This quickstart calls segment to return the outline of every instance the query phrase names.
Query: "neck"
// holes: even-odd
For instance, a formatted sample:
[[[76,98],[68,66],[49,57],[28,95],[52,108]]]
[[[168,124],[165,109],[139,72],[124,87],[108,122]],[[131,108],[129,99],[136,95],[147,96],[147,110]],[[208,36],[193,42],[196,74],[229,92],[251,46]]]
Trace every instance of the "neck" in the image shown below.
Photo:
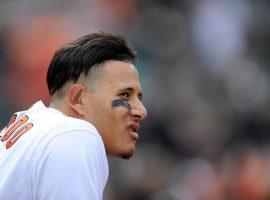
[[[76,112],[69,106],[68,105],[65,101],[66,100],[52,100],[50,103],[49,107],[58,110],[67,116],[76,118],[80,118]]]

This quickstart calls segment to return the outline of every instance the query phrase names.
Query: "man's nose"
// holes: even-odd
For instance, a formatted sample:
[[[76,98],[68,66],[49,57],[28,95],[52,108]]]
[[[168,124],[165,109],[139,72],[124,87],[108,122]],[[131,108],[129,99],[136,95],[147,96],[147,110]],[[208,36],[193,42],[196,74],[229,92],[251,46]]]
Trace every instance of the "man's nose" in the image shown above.
[[[132,106],[131,104],[131,108],[130,111],[131,115],[140,121],[146,118],[147,114],[147,111],[145,107],[141,101],[139,100],[138,99],[135,103],[134,102]]]

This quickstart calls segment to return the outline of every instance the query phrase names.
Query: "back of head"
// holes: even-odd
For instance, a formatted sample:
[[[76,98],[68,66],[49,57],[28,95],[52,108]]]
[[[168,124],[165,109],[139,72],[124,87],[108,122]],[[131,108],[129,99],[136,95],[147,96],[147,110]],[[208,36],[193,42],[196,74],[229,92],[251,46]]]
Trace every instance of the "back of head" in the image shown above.
[[[110,60],[123,61],[129,62],[135,64],[137,56],[131,46],[124,37],[115,34],[109,33],[100,32],[83,36],[65,45],[56,51],[49,66],[47,74],[47,83],[50,94],[52,96],[59,90],[68,82],[72,81],[74,83],[78,81],[79,77],[83,74],[86,76],[91,77],[91,73],[93,73],[96,68],[106,61]]]

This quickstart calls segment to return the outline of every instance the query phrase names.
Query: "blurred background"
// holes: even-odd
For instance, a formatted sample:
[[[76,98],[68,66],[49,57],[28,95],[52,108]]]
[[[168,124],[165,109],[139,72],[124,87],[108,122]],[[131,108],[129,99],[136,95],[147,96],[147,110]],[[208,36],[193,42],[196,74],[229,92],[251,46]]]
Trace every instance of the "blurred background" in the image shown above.
[[[149,114],[142,127],[135,157],[129,160],[110,159],[110,178],[104,196],[104,200],[270,200],[270,194],[270,33],[270,1],[259,1],[247,0],[85,0],[0,0],[0,7],[0,125],[4,127],[13,112],[26,109],[40,99],[48,105],[49,97],[45,80],[46,71],[51,58],[56,49],[64,43],[82,35],[101,30],[125,35],[139,53],[138,67],[142,84],[145,104]]]

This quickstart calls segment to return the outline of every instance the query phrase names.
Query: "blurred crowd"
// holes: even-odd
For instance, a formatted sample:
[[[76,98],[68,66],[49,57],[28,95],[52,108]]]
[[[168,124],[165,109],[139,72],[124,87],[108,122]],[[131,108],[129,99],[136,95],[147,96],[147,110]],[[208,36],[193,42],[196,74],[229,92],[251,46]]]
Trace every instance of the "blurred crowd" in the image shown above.
[[[101,30],[125,35],[139,53],[138,68],[142,85],[144,102],[148,110],[148,118],[143,123],[137,148],[136,156],[129,160],[110,159],[110,172],[109,183],[105,192],[104,200],[270,200],[270,194],[270,39],[270,1],[234,0],[97,0],[56,0],[52,1],[32,0],[0,0],[0,88],[1,92],[0,105],[0,125],[4,126],[14,111],[26,109],[41,98],[48,106],[49,98],[45,78],[47,67],[54,52],[61,44],[82,35]]]

